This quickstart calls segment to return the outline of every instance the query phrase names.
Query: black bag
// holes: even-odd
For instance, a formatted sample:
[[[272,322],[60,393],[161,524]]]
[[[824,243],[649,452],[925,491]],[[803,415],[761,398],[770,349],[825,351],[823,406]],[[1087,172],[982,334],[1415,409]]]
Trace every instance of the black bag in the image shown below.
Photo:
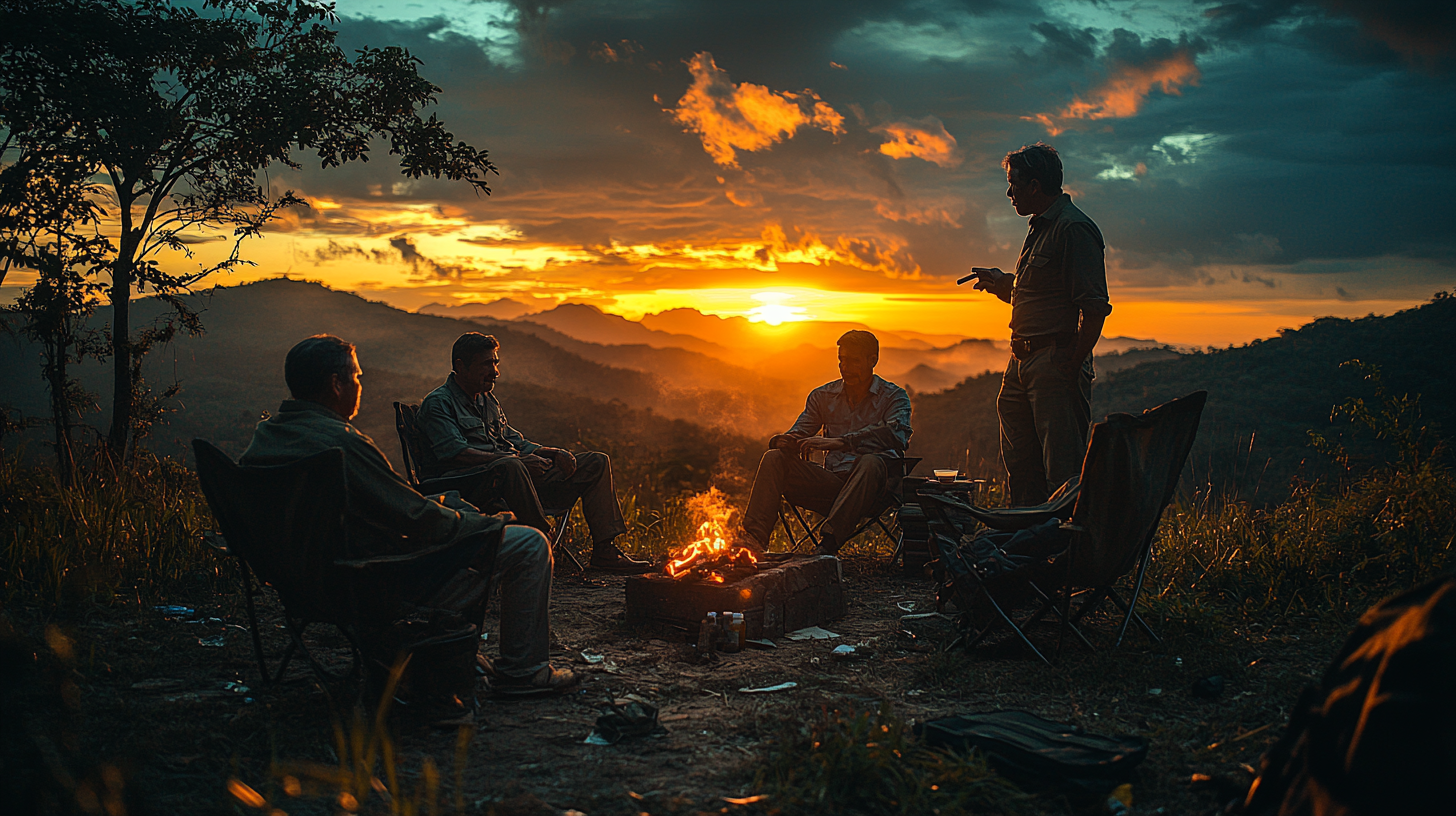
[[[1027,790],[1066,790],[1102,793],[1128,780],[1133,769],[1147,757],[1148,741],[1134,736],[1112,737],[1088,733],[1074,725],[1052,722],[1022,711],[998,711],[955,716],[931,721],[916,727],[917,733],[932,747],[964,751],[974,748],[985,754],[993,768]]]

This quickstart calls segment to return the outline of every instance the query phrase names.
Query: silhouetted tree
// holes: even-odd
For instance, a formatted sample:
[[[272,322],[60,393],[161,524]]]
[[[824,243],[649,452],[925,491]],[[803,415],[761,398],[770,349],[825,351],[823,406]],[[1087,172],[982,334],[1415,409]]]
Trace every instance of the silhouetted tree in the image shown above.
[[[486,152],[454,139],[435,115],[421,116],[440,89],[418,75],[418,61],[402,48],[362,48],[351,57],[335,44],[333,5],[297,0],[206,0],[200,11],[161,0],[7,0],[0,7],[0,164],[7,173],[0,190],[0,273],[23,260],[27,237],[12,227],[49,212],[66,223],[50,225],[69,235],[85,228],[104,245],[108,300],[113,309],[110,329],[113,403],[108,439],[113,455],[124,456],[137,418],[140,362],[150,346],[201,326],[177,295],[214,272],[246,263],[238,254],[241,241],[258,233],[281,209],[303,203],[292,191],[274,192],[259,177],[274,162],[298,169],[300,152],[313,152],[325,168],[368,158],[370,144],[381,136],[407,176],[463,180],[488,195],[487,174],[494,171]],[[210,231],[229,232],[234,243],[227,259],[186,273],[164,272],[157,260],[166,251],[193,257],[189,244]],[[173,309],[166,323],[134,333],[128,308],[133,295],[151,292]],[[46,187],[65,189],[68,205],[57,208],[37,198]]]

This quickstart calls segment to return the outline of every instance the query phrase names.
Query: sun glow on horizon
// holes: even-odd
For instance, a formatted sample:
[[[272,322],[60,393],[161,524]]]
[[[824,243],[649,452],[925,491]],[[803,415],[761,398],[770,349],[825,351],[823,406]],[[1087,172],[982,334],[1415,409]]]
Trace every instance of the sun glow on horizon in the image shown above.
[[[813,319],[812,315],[807,314],[805,307],[787,305],[784,301],[789,300],[793,295],[781,292],[767,291],[754,294],[752,298],[763,304],[750,309],[745,313],[750,322],[761,323],[776,327],[788,322],[804,321]]]

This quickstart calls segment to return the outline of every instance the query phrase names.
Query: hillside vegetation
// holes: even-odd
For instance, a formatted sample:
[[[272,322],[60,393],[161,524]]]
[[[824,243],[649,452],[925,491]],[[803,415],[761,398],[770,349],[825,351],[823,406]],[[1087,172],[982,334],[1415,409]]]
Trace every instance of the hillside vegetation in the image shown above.
[[[1422,422],[1437,436],[1448,436],[1456,426],[1456,358],[1444,352],[1456,342],[1456,298],[1442,294],[1427,304],[1389,316],[1354,319],[1325,318],[1245,346],[1177,356],[1103,374],[1094,383],[1094,420],[1117,411],[1136,413],[1199,389],[1208,390],[1209,398],[1183,486],[1212,485],[1224,495],[1266,503],[1286,497],[1293,479],[1337,475],[1338,468],[1310,448],[1310,430],[1341,438],[1347,435],[1347,423],[1331,423],[1331,408],[1352,396],[1371,396],[1359,373],[1340,365],[1354,359],[1379,367],[1388,393],[1421,395]],[[953,463],[981,476],[1000,476],[995,401],[1001,374],[995,372],[968,379],[943,393],[916,395],[912,454],[936,463]],[[1352,466],[1359,471],[1381,460],[1381,448],[1373,440],[1351,442]]]

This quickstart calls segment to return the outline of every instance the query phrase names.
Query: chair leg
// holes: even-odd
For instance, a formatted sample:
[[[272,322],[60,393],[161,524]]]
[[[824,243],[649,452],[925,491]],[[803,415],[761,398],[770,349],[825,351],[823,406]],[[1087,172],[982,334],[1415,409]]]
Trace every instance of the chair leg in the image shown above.
[[[238,562],[243,574],[243,591],[250,632],[256,659],[264,685],[273,682],[268,671],[262,646],[255,604],[255,597],[262,592],[260,587],[255,587],[251,570],[247,562],[239,557]]]
[[[565,535],[570,527],[570,517],[569,512],[560,516],[553,532],[551,545],[553,552],[564,553],[574,566],[578,572],[584,572],[584,567],[575,553],[569,548],[565,546]]]
[[[1144,581],[1146,569],[1150,559],[1152,539],[1150,534],[1149,539],[1143,550],[1139,563],[1137,575],[1130,603],[1127,605],[1126,612],[1114,649],[1118,647],[1124,639],[1128,625],[1136,617],[1140,625],[1149,636],[1156,642],[1161,642],[1157,636],[1141,617],[1136,614],[1135,605],[1139,597]],[[1113,596],[1120,605],[1121,601],[1113,592]]]

